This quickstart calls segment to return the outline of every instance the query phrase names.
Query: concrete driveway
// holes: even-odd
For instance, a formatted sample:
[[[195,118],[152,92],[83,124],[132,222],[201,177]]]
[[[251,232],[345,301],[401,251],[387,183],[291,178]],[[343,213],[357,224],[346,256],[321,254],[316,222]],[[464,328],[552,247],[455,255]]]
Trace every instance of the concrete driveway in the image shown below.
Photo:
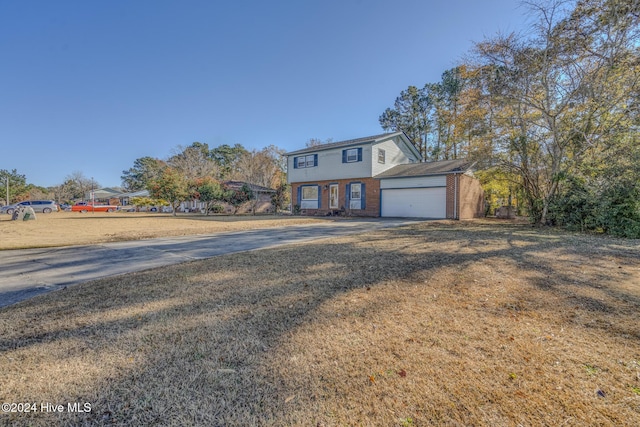
[[[346,235],[413,223],[414,221],[403,219],[362,219],[321,223],[207,235],[162,238],[125,242],[106,243],[92,246],[0,251],[0,307],[7,306],[37,295],[71,285],[101,278],[226,254],[266,248],[292,243],[296,243]]]

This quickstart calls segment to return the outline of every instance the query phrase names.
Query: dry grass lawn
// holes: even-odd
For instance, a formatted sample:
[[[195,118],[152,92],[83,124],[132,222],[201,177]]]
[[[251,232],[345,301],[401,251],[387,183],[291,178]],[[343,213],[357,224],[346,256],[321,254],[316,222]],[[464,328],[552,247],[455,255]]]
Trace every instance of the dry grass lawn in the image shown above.
[[[0,422],[6,425],[337,426],[427,426],[432,425],[519,426],[640,426],[640,242],[569,234],[505,222],[477,221],[456,223],[434,222],[311,243],[231,255],[93,282],[42,296],[0,310],[0,402],[66,403],[90,402],[91,413],[0,413]]]
[[[298,217],[274,216],[210,216],[190,214],[179,214],[175,217],[170,214],[152,213],[96,213],[59,212],[48,214],[36,214],[36,221],[11,221],[11,215],[0,215],[0,249],[20,249],[38,247],[48,247],[91,244],[118,241],[136,240],[157,237],[179,236],[248,230],[248,229],[278,227],[288,225],[312,223],[321,219]]]

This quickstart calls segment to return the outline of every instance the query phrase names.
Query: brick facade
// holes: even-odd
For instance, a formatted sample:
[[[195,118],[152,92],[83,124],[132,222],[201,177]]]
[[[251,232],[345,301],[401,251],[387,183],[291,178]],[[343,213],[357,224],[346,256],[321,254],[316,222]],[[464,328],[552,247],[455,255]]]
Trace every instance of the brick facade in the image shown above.
[[[467,219],[484,217],[485,213],[484,192],[478,179],[467,175],[459,175],[459,192],[458,196],[459,200],[459,219]]]
[[[301,201],[298,198],[298,188],[307,185],[316,185],[320,187],[320,209],[301,209],[303,215],[318,215],[323,216],[333,213],[354,216],[380,217],[380,180],[375,178],[354,178],[350,179],[331,180],[314,182],[292,183],[292,206],[301,205]],[[478,180],[472,176],[461,174],[447,174],[446,179],[446,219],[470,219],[484,216],[484,202],[483,191]],[[360,183],[365,184],[365,209],[350,209],[347,205],[347,185],[353,183]],[[338,184],[338,209],[329,209],[329,189],[331,184]]]
[[[462,174],[448,174],[447,179],[446,204],[446,219],[468,219],[482,217],[484,216],[484,194],[478,179],[468,175]]]
[[[314,182],[292,183],[292,206],[301,205],[301,201],[298,198],[298,188],[307,185],[316,185],[320,186],[320,209],[302,209],[302,213],[306,215],[320,215],[322,216],[330,214],[332,211],[350,216],[380,217],[380,180],[373,178],[352,178],[350,179],[345,179],[321,181]],[[365,185],[365,209],[350,209],[347,205],[347,185],[352,183],[361,183]],[[331,184],[338,184],[338,210],[329,209],[329,189]]]
[[[456,208],[457,204],[456,195],[456,174],[450,174],[446,176],[446,219],[456,219]]]

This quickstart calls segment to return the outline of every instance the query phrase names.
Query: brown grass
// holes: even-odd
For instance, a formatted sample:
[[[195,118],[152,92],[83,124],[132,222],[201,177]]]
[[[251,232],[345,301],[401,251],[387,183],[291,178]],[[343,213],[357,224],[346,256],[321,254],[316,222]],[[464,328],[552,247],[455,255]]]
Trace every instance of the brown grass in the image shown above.
[[[274,216],[210,216],[191,214],[179,214],[175,217],[170,214],[152,213],[94,213],[58,212],[49,214],[36,214],[36,221],[11,221],[11,215],[0,215],[0,250],[91,244],[118,241],[136,240],[157,237],[179,236],[237,231],[260,228],[278,227],[288,225],[312,223],[321,219],[298,217]]]
[[[0,414],[0,421],[7,425],[298,425],[321,426],[356,425],[455,425],[500,426],[531,425],[565,426],[640,425],[640,247],[637,241],[574,235],[506,223],[484,221],[460,223],[435,222],[341,238],[225,256],[79,285],[0,310],[0,402],[90,402],[93,409],[89,414]]]

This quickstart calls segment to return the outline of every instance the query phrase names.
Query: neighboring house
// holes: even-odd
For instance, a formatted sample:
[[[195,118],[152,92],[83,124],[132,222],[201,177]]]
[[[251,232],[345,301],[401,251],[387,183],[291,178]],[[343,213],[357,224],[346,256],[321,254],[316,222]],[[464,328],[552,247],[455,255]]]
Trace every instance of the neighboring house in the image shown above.
[[[107,187],[105,188],[95,189],[86,193],[85,196],[85,200],[89,201],[93,201],[117,205],[120,204],[119,196],[123,191],[116,189]]]
[[[226,181],[222,183],[229,189],[239,191],[246,183],[251,189],[254,194],[254,200],[246,205],[240,212],[245,212],[247,213],[252,212],[255,206],[255,213],[268,213],[273,212],[274,209],[271,200],[272,195],[276,193],[274,189],[240,181]],[[223,203],[226,213],[230,213],[233,212],[233,207]]]
[[[421,163],[422,157],[403,132],[395,132],[316,146],[288,153],[288,180],[292,188],[292,206],[298,206],[304,215],[326,215],[334,213],[342,213],[355,216],[436,218],[463,219],[484,216],[484,205],[483,192],[478,180],[472,174],[472,163],[466,160],[451,160]]]
[[[277,192],[273,189],[240,181],[225,181],[221,183],[228,189],[233,190],[240,190],[245,183],[250,187],[254,194],[254,200],[245,204],[239,211],[238,213],[252,213],[255,205],[255,213],[266,213],[274,211],[271,202],[271,195]],[[185,202],[180,205],[179,210],[184,211],[204,211],[206,207],[206,204],[195,199]],[[215,203],[222,206],[225,213],[234,213],[234,208],[230,205],[224,202]]]
[[[146,189],[144,190],[137,191],[135,192],[123,193],[119,195],[120,200],[122,205],[126,206],[131,204],[131,199],[136,198],[146,197],[150,197],[150,192]]]
[[[258,185],[246,183],[252,190],[254,194],[254,199],[251,203],[247,202],[238,213],[248,213],[252,212],[255,205],[255,213],[262,213],[273,212],[273,207],[271,203],[271,198],[272,194],[276,193],[276,190]],[[123,206],[131,205],[131,198],[150,197],[149,190],[144,190],[128,193],[117,193],[112,189],[101,189],[95,191],[96,200],[98,196],[105,197],[111,197],[112,204],[120,204]],[[204,211],[206,204],[196,199],[192,199],[181,203],[178,208],[178,212],[200,212]],[[241,181],[225,181],[221,183],[229,189],[236,190],[240,190],[245,183]],[[235,210],[232,206],[220,201],[218,204],[222,206],[225,213],[231,213]],[[113,201],[115,196],[119,197]]]

